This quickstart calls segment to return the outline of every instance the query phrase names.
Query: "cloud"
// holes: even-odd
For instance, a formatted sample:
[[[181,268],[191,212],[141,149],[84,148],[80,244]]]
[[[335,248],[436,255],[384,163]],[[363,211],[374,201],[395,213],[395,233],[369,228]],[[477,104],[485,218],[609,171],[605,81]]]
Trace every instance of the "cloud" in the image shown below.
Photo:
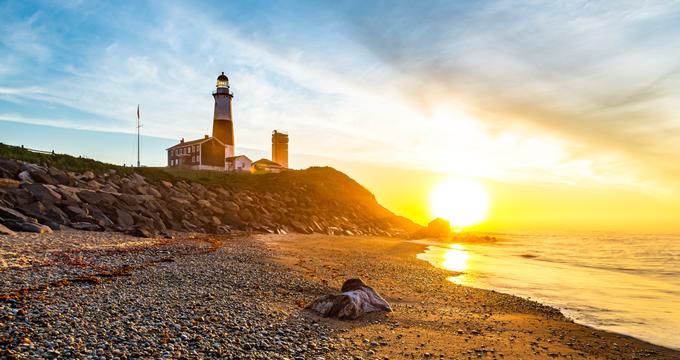
[[[382,8],[389,23],[374,20],[371,13],[362,12],[354,18],[355,38],[398,75],[396,79],[408,93],[403,97],[427,112],[448,99],[456,99],[482,120],[501,131],[513,124],[523,124],[528,135],[561,137],[575,157],[597,158],[598,154],[619,153],[636,168],[669,174],[677,173],[678,142],[680,126],[674,105],[680,101],[678,64],[680,53],[674,51],[680,44],[680,6],[653,2],[641,7],[639,3],[595,4],[583,2],[557,3],[535,3],[518,6],[500,2],[470,5],[462,4],[433,8],[424,6]]]
[[[57,10],[63,20],[44,17],[40,8],[10,22],[23,25],[2,40],[13,60],[0,65],[17,76],[0,88],[0,100],[43,106],[43,114],[26,105],[23,121],[53,121],[60,126],[134,132],[136,105],[141,104],[145,134],[173,138],[199,136],[210,131],[214,77],[223,70],[232,77],[238,146],[267,149],[271,129],[289,130],[295,151],[365,162],[522,181],[635,184],[651,172],[676,172],[679,132],[676,112],[678,77],[678,6],[634,3],[594,4],[585,2],[513,4],[501,2],[477,3],[403,3],[397,7],[393,2],[343,3],[333,8],[317,7],[314,3],[254,5],[233,4],[225,11],[179,3],[122,3],[113,5],[78,2]],[[42,74],[14,67],[20,63],[31,63],[31,51],[46,62]],[[76,27],[64,27],[62,22],[79,21],[82,13],[91,15]],[[78,116],[70,121],[56,120],[73,113]],[[57,108],[63,116],[44,115]]]

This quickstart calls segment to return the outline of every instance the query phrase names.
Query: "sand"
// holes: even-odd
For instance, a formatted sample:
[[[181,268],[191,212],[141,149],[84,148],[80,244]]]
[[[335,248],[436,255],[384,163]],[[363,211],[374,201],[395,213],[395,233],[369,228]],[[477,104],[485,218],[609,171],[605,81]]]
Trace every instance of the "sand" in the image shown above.
[[[569,321],[555,309],[509,295],[456,285],[446,280],[450,274],[414,258],[424,247],[404,240],[384,238],[312,235],[254,235],[239,233],[219,237],[202,234],[179,234],[173,239],[138,239],[117,233],[66,231],[40,235],[0,236],[0,358],[190,358],[263,359],[371,359],[430,358],[461,359],[475,358],[520,359],[546,358],[605,359],[680,359],[680,353],[624,336],[592,329]],[[303,308],[318,296],[336,292],[346,278],[360,277],[384,296],[395,310],[391,313],[372,314],[354,322],[322,318]]]
[[[351,342],[368,342],[374,345],[370,357],[383,358],[425,357],[446,358],[579,358],[600,359],[680,358],[680,352],[653,345],[630,337],[598,330],[572,322],[555,309],[524,299],[496,292],[456,285],[446,280],[451,274],[414,258],[416,254],[424,250],[424,246],[397,239],[357,237],[337,237],[312,235],[262,236],[255,237],[280,254],[278,260],[308,278],[337,290],[345,279],[358,276],[381,293],[393,306],[394,312],[384,315],[374,315],[360,321],[348,322],[323,319],[335,328],[344,330],[341,336]]]

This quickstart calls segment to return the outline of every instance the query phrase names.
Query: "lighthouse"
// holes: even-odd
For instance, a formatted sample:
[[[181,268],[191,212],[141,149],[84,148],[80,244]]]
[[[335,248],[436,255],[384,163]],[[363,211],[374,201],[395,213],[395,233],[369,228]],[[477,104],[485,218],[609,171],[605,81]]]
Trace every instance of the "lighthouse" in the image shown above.
[[[214,112],[212,136],[220,141],[226,146],[225,153],[226,157],[234,157],[234,132],[231,102],[234,94],[229,91],[229,81],[227,76],[223,72],[217,77],[216,90],[213,94],[215,103]]]

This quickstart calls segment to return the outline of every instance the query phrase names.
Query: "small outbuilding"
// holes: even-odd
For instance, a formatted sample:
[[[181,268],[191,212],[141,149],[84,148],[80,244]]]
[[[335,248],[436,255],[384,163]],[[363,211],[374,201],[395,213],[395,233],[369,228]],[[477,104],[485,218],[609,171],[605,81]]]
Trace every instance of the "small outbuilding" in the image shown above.
[[[278,173],[287,169],[279,164],[270,160],[264,158],[252,163],[251,172],[256,173],[268,172],[269,173]]]
[[[249,172],[251,171],[252,161],[246,155],[241,155],[226,158],[226,171],[234,171]]]

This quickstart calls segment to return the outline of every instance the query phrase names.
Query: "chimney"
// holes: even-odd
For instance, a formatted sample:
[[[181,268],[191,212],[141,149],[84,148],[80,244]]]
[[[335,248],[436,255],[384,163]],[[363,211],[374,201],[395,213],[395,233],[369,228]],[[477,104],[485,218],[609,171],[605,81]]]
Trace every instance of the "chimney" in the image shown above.
[[[184,143],[184,138],[181,138],[180,143]]]
[[[204,139],[208,139],[209,137],[209,135],[204,135]]]

